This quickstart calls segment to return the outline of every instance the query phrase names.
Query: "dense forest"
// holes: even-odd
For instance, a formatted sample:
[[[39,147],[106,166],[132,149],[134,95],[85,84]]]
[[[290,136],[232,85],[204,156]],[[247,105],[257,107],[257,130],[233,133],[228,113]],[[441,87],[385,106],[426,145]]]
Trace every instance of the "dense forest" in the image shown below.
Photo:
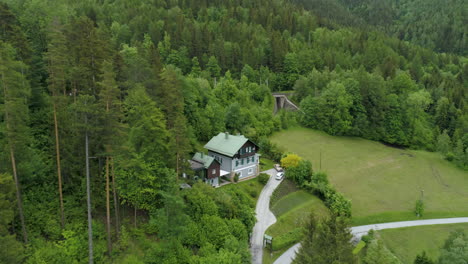
[[[371,5],[375,1],[336,1],[336,10],[350,15],[347,23],[319,9],[283,0],[183,1],[136,1],[2,0],[0,4],[0,172],[0,263],[80,263],[88,261],[91,239],[94,262],[100,263],[250,263],[248,237],[255,222],[254,205],[248,193],[231,189],[215,190],[202,184],[195,184],[191,190],[178,190],[182,173],[190,174],[186,160],[205,142],[220,131],[239,132],[259,143],[261,149],[268,150],[270,145],[267,138],[273,132],[296,123],[326,131],[331,134],[359,136],[398,146],[438,151],[461,167],[468,167],[468,61],[466,57],[466,17],[462,1],[453,1],[454,5],[425,5],[421,11],[408,2],[404,5],[391,5],[392,12],[388,22],[377,23]],[[280,112],[274,116],[272,91],[294,90],[293,100],[301,105],[298,113]],[[413,24],[423,13],[431,23]],[[432,13],[440,14],[441,21],[432,21]]]

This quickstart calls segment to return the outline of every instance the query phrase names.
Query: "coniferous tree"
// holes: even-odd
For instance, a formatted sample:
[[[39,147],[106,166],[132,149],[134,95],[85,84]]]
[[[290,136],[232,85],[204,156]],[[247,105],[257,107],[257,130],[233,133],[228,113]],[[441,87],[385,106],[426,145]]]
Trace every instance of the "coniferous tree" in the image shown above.
[[[1,96],[0,98],[2,103],[1,112],[5,125],[4,131],[6,142],[4,142],[4,153],[8,153],[8,157],[10,161],[11,169],[15,184],[16,190],[16,196],[23,237],[24,242],[28,243],[28,236],[24,216],[20,181],[18,171],[18,167],[17,156],[18,152],[23,151],[27,148],[28,136],[29,130],[27,126],[29,115],[29,111],[27,105],[28,98],[30,95],[30,87],[23,73],[26,67],[22,62],[15,60],[15,50],[8,44],[0,42],[0,76]]]
[[[112,248],[111,234],[110,205],[110,185],[111,161],[119,142],[119,131],[121,127],[120,122],[122,118],[120,114],[119,97],[119,92],[116,81],[112,63],[104,60],[102,68],[102,73],[101,77],[102,81],[97,84],[100,86],[100,103],[104,111],[102,136],[104,147],[104,155],[106,159],[105,164],[105,174],[106,182],[105,186],[106,198],[106,223],[107,239],[108,253],[111,254]]]
[[[350,241],[351,241],[352,236],[347,225],[347,219],[333,215],[328,219],[320,221],[316,220],[315,216],[311,215],[310,219],[306,225],[305,237],[293,263],[298,264],[302,264],[315,263],[319,264],[338,263],[356,263],[356,257],[352,254],[353,246]]]
[[[67,52],[65,44],[66,40],[57,21],[55,21],[51,26],[51,30],[49,35],[50,39],[46,56],[48,61],[48,71],[49,75],[48,82],[48,87],[52,97],[53,110],[54,128],[57,172],[60,209],[61,227],[64,228],[65,222],[63,203],[62,180],[61,157],[59,133],[59,128],[58,113],[63,105],[64,97],[66,94],[66,70],[69,66],[66,58],[67,56]]]

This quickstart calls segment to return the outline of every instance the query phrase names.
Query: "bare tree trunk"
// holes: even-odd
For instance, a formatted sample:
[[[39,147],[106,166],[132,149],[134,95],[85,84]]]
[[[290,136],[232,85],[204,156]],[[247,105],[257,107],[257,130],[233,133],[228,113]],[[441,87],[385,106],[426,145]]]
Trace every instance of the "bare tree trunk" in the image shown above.
[[[25,243],[28,243],[28,237],[25,224],[23,209],[21,195],[20,185],[17,174],[15,157],[14,152],[13,146],[10,144],[10,155],[12,164],[13,174],[14,179],[16,187],[16,193],[18,209],[21,223],[22,227],[23,239]]]
[[[112,174],[112,183],[113,191],[114,205],[115,221],[116,233],[117,239],[119,236],[120,229],[120,225],[119,214],[120,216],[119,209],[118,198],[117,196],[115,179],[114,162],[113,158],[111,158]]]
[[[10,155],[12,166],[14,181],[15,181],[16,193],[18,209],[21,223],[23,236],[24,243],[28,243],[28,237],[25,223],[21,195],[20,183],[18,177],[16,168],[16,164],[14,151],[14,147],[12,142],[11,141],[9,145],[10,151]],[[7,131],[8,133],[10,130],[9,116],[5,105],[5,120]],[[7,88],[5,84],[4,77],[3,73],[2,75],[2,79],[4,91],[4,100],[6,104],[7,98]]]
[[[110,195],[109,176],[109,157],[106,157],[106,222],[107,240],[108,254],[110,255],[112,251],[111,231],[111,226],[110,228],[111,223],[110,218]]]
[[[56,103],[54,102],[53,114],[54,116],[55,137],[56,145],[56,154],[57,166],[58,186],[59,193],[60,207],[61,223],[61,227],[63,230],[65,224],[64,219],[64,209],[63,202],[62,183],[61,166],[60,153],[59,136],[58,129],[57,112]]]
[[[137,209],[138,208],[134,207],[134,226],[136,229],[137,225]]]
[[[177,152],[176,157],[176,177],[178,180],[179,174],[179,152]]]
[[[89,257],[89,264],[93,264],[93,235],[92,226],[91,205],[91,197],[90,182],[89,161],[89,157],[88,136],[88,130],[86,126],[85,139],[85,145],[86,167],[86,178],[87,200],[88,222],[88,235]],[[85,116],[85,125],[87,125],[87,113]]]

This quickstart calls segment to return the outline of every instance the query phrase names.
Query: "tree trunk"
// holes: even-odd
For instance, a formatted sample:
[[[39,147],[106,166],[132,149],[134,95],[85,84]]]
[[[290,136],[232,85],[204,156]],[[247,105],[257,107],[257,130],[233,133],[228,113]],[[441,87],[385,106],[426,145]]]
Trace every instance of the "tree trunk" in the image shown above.
[[[24,243],[28,243],[28,237],[26,228],[25,223],[22,203],[21,194],[20,184],[17,173],[13,142],[9,142],[10,154],[11,161],[12,165],[13,175],[15,183],[18,209],[21,223],[23,236]],[[5,120],[7,131],[8,133],[10,130],[9,116],[5,105]],[[2,75],[2,79],[4,91],[4,99],[6,105],[7,99],[7,88],[5,84],[4,77],[3,73]]]
[[[20,185],[17,174],[16,168],[16,164],[13,146],[10,143],[10,153],[12,165],[14,181],[15,181],[17,202],[20,219],[22,227],[23,239],[25,243],[28,243],[28,237],[25,224],[23,209],[21,195]]]
[[[85,139],[85,145],[86,167],[86,178],[87,200],[88,222],[88,235],[89,257],[89,264],[93,264],[93,235],[92,226],[91,205],[91,197],[90,182],[89,161],[89,157],[88,136],[88,130],[86,126]],[[87,113],[85,116],[85,125],[87,125]]]
[[[60,153],[59,136],[58,129],[57,112],[56,103],[54,102],[53,112],[54,118],[55,135],[56,147],[56,155],[57,165],[58,185],[59,194],[60,206],[61,223],[61,227],[63,230],[65,224],[64,219],[64,208],[63,204],[62,183],[61,166]]]
[[[137,209],[138,208],[134,207],[134,227],[137,228]]]
[[[179,172],[179,152],[177,152],[176,155],[176,177],[178,180]]]
[[[112,185],[113,189],[114,207],[115,219],[116,235],[117,239],[119,237],[120,227],[120,223],[119,214],[120,216],[119,209],[118,198],[117,196],[115,179],[114,162],[113,158],[111,158],[112,174]]]
[[[107,242],[108,254],[110,255],[112,251],[111,233],[111,229],[110,224],[111,226],[110,215],[110,200],[109,171],[109,157],[106,157],[106,224],[107,238]]]

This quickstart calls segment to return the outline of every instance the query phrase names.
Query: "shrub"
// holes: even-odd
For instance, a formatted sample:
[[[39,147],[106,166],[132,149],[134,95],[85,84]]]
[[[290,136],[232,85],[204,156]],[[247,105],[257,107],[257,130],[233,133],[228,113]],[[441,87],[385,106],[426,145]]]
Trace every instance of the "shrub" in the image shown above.
[[[261,173],[257,178],[258,182],[262,184],[262,185],[266,185],[269,179],[270,175],[265,173]]]
[[[421,217],[422,217],[422,216],[424,212],[424,204],[422,200],[420,199],[416,201],[415,207],[415,211],[414,211],[416,215],[416,216]]]
[[[239,175],[237,172],[234,176],[234,182],[236,182],[237,183],[239,179]]]
[[[296,154],[286,154],[288,155],[281,159],[281,166],[284,168],[289,169],[287,168],[297,167],[302,159],[301,157],[300,157]]]
[[[449,161],[453,161],[455,157],[454,153],[453,152],[449,152],[445,155],[445,159]]]
[[[256,198],[257,196],[257,191],[254,189],[249,189],[248,194],[249,192],[249,194],[252,198]]]
[[[366,245],[366,242],[365,242],[361,240],[352,251],[353,255],[357,255]]]
[[[287,177],[295,182],[297,186],[301,187],[311,180],[312,170],[312,166],[310,162],[311,161],[304,160],[300,160],[302,161],[299,161],[297,166],[291,167],[286,171],[286,175]]]

